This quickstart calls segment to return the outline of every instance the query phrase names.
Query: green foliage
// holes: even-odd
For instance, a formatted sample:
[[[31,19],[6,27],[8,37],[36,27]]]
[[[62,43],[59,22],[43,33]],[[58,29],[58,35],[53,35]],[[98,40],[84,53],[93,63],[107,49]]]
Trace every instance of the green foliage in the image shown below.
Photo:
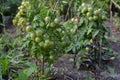
[[[64,27],[61,16],[59,16],[55,14],[56,12],[46,4],[46,1],[39,0],[35,1],[27,1],[27,0],[22,2],[20,7],[18,7],[19,11],[16,16],[14,20],[13,21],[14,24],[16,24],[21,27],[26,34],[24,38],[23,39],[23,48],[28,48],[29,52],[30,55],[35,57],[38,61],[41,61],[41,64],[38,66],[41,66],[41,69],[39,68],[42,72],[40,76],[37,76],[41,78],[42,78],[43,75],[43,78],[49,77],[48,76],[49,71],[50,73],[50,68],[53,63],[54,62],[61,56],[64,51],[66,47],[70,42],[68,35],[69,34],[65,27]],[[45,64],[46,63],[47,63],[46,68],[44,68]],[[52,5],[51,7],[53,7]]]
[[[116,2],[119,4],[120,4],[120,0],[113,0]]]
[[[5,33],[0,35],[0,45],[1,43],[0,48],[0,78],[1,80],[4,79],[9,79],[9,77],[8,78],[3,76],[7,75],[6,76],[10,76],[12,79],[13,77],[19,80],[22,80],[24,79],[20,79],[23,78],[25,79],[23,80],[26,80],[27,80],[28,77],[37,69],[35,65],[33,64],[35,63],[30,63],[23,53],[23,49],[22,51],[23,48],[20,47],[20,44],[19,44],[17,39],[13,39],[17,36],[16,35],[14,36],[15,35],[10,36],[6,31]],[[24,67],[24,69],[23,69],[21,69],[17,71],[17,69],[22,68],[20,67]],[[23,73],[20,71],[23,71],[24,70],[24,74],[25,74],[24,76]],[[17,72],[19,76],[17,76],[16,72]],[[29,72],[26,71],[30,70],[29,71]],[[15,72],[15,73],[13,72],[14,70]],[[25,77],[20,77],[23,76]]]
[[[116,29],[119,30],[120,30],[120,22],[119,24],[120,20],[120,19],[117,13],[116,13],[113,18],[113,24],[114,24]]]
[[[8,64],[8,60],[6,59],[1,59],[0,62],[1,62],[2,70],[2,74],[6,74],[7,71],[9,67]]]
[[[100,67],[102,63],[102,59],[104,62],[104,58],[106,61],[106,55],[107,57],[113,54],[109,51],[108,45],[109,47],[106,37],[107,36],[106,33],[109,33],[109,28],[105,26],[104,27],[104,22],[106,19],[105,14],[106,16],[106,12],[103,9],[95,7],[92,2],[91,4],[82,3],[80,7],[79,5],[78,13],[80,17],[79,22],[77,26],[75,38],[73,43],[68,47],[67,52],[72,50],[75,54],[76,52],[76,58],[75,60],[77,68],[79,69],[81,65],[84,65],[88,67],[93,66],[95,69],[97,64]]]

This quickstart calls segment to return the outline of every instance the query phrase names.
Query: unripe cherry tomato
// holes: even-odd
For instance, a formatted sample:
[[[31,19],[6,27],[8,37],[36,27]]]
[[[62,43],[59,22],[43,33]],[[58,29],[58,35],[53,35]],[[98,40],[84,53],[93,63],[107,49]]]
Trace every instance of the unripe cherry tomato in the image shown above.
[[[46,26],[45,25],[44,22],[40,22],[39,26],[40,25],[42,27]]]
[[[89,7],[88,10],[89,12],[92,11],[92,7]]]
[[[87,14],[87,17],[90,17],[91,15],[91,13],[89,11]]]
[[[36,32],[36,36],[38,36],[42,35],[43,31],[41,30],[37,30]]]
[[[55,24],[59,24],[60,23],[60,19],[59,18],[55,18],[54,22]]]
[[[88,51],[91,50],[87,47],[85,48],[87,52]]]
[[[50,22],[50,17],[48,16],[45,17],[45,22],[48,22],[46,23]]]
[[[27,32],[29,32],[33,29],[32,28],[31,26],[27,26],[26,29]]]
[[[89,17],[88,20],[91,21],[93,20],[93,17]]]
[[[82,6],[85,6],[85,3],[82,3]]]
[[[99,18],[97,16],[93,16],[93,19],[96,20]]]
[[[30,36],[33,41],[35,38],[35,33],[31,33]]]
[[[35,40],[35,42],[38,42],[36,43],[40,42],[40,38],[38,37],[36,37]]]

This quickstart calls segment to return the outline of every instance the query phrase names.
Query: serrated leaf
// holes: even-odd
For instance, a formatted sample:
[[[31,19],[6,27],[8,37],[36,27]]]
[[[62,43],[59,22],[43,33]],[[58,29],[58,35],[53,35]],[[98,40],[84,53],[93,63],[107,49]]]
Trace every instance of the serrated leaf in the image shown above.
[[[88,28],[87,36],[88,35],[92,32],[93,29],[92,28]]]
[[[81,18],[79,24],[80,27],[84,22],[84,18]]]
[[[18,80],[28,80],[28,76],[23,72],[25,71],[19,70],[18,73]]]
[[[94,22],[90,22],[88,26],[90,29],[93,25],[94,27]]]
[[[9,64],[7,59],[4,59],[0,60],[0,61],[2,68],[2,74],[5,74],[9,67],[8,64]]]
[[[72,44],[66,49],[66,53],[72,50],[73,46]]]
[[[63,4],[67,4],[69,2],[66,1],[62,1]]]
[[[29,76],[33,73],[37,71],[37,68],[35,67],[30,67],[32,68],[25,69],[24,72],[27,76]]]
[[[97,30],[93,32],[92,37],[94,38],[98,35],[99,31],[100,30]]]

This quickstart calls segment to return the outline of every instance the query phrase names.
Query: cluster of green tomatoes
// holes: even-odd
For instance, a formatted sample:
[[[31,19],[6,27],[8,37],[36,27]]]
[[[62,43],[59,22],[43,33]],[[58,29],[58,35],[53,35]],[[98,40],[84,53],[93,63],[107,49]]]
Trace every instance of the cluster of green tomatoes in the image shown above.
[[[80,12],[83,16],[87,17],[89,21],[95,21],[99,19],[101,20],[105,20],[106,18],[105,14],[99,7],[98,9],[92,8],[94,7],[90,4],[81,3],[83,4],[79,7],[78,12]],[[101,15],[102,13],[102,17]]]
[[[42,48],[46,49],[50,49],[54,47],[54,45],[61,43],[64,43],[63,40],[62,36],[63,37],[61,34],[63,34],[61,33],[65,34],[65,32],[66,31],[62,30],[61,19],[60,18],[56,18],[52,19],[50,16],[46,16],[45,18],[40,21],[38,26],[36,27],[32,27],[32,25],[28,25],[26,28],[26,31],[29,36],[32,42],[33,41],[37,45]]]
[[[19,12],[18,10],[18,12],[13,20],[13,24],[21,27],[25,27],[28,20],[27,21],[26,14],[26,10],[29,10],[31,7],[30,3],[27,1],[22,1],[21,5],[18,7]]]

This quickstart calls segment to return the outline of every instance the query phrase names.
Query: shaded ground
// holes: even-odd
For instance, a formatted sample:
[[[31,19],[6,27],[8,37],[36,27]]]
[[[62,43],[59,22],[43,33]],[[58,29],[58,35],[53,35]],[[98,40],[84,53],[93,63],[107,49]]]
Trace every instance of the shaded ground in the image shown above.
[[[120,58],[118,57],[113,61],[112,61],[105,66],[108,66],[109,64],[110,69],[111,69],[109,73],[107,70],[103,70],[105,71],[101,70],[101,72],[97,75],[96,76],[97,72],[96,73],[95,75],[93,72],[87,71],[78,71],[77,69],[73,68],[73,61],[69,60],[74,57],[74,54],[67,54],[63,56],[59,59],[59,61],[54,65],[53,70],[54,74],[55,72],[54,77],[55,78],[57,79],[55,80],[87,80],[89,79],[85,79],[85,75],[89,75],[90,77],[97,78],[101,78],[97,80],[119,80],[120,80],[120,63],[119,65],[120,61]],[[119,44],[115,42],[110,41],[111,48],[115,51],[119,53],[119,57],[120,55],[120,44]],[[98,79],[94,79],[96,80]]]
[[[55,79],[56,80],[93,80],[91,79],[90,78],[94,78],[96,80],[120,80],[120,63],[119,65],[120,61],[120,31],[116,30],[113,26],[111,29],[111,34],[112,32],[111,37],[109,43],[112,50],[115,50],[113,51],[117,52],[117,56],[116,59],[105,65],[110,67],[108,67],[108,71],[107,69],[105,70],[101,70],[99,74],[88,71],[78,71],[77,69],[73,68],[73,62],[70,61],[70,59],[74,57],[74,54],[68,54],[64,55],[60,58],[58,62],[56,62],[53,68],[54,69],[52,69],[55,74],[53,74]],[[117,40],[114,40],[117,42],[112,41],[113,37]],[[90,75],[88,76],[89,78],[84,77],[87,75]],[[110,24],[107,23],[107,25],[111,26],[110,25]]]

